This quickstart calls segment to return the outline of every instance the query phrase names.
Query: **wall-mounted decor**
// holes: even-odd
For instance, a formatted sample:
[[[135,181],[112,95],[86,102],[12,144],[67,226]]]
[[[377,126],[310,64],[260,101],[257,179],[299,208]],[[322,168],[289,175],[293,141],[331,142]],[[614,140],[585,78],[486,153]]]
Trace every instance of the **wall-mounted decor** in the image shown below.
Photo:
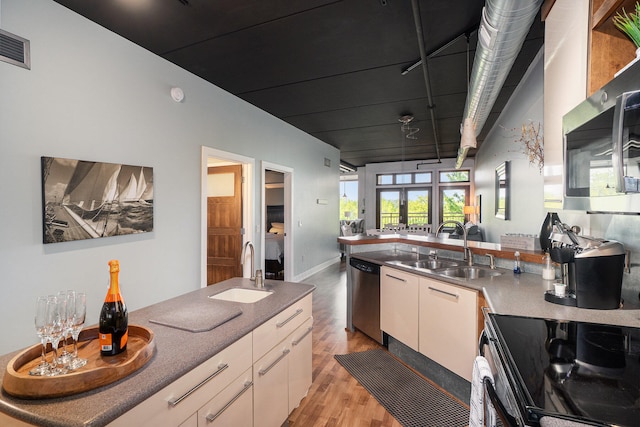
[[[510,161],[505,161],[496,167],[495,176],[495,216],[505,220],[509,220],[510,208],[509,210],[510,204]]]
[[[147,232],[153,231],[153,168],[147,167],[49,157],[42,157],[43,243],[53,243]]]

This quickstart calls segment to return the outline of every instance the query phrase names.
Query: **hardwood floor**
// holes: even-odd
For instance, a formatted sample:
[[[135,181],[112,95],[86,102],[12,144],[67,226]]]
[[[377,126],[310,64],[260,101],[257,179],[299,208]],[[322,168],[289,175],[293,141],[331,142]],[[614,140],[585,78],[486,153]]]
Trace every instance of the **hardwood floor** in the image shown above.
[[[346,278],[345,261],[333,265],[304,281],[317,286],[313,296],[313,314],[314,318],[313,341],[313,383],[307,395],[289,417],[289,426],[297,427],[318,426],[368,426],[401,427],[400,423],[394,418],[335,360],[334,355],[368,350],[383,347],[359,331],[353,332],[346,330]]]

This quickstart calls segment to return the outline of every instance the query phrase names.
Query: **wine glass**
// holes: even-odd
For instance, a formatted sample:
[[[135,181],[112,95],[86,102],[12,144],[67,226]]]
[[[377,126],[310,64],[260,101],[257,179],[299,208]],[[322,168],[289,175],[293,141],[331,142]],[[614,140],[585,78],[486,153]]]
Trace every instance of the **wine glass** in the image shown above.
[[[48,341],[46,328],[47,312],[47,307],[48,297],[42,296],[37,298],[36,304],[35,325],[36,332],[40,340],[42,348],[41,353],[41,362],[36,366],[30,370],[29,374],[38,376],[47,375],[50,370],[50,366],[46,360],[46,346]]]
[[[81,331],[84,325],[86,316],[86,297],[85,293],[79,292],[75,292],[72,304],[70,299],[67,301],[71,304],[67,309],[70,320],[70,329],[73,340],[73,350],[72,357],[68,364],[69,369],[77,369],[87,364],[87,359],[79,358],[78,355],[78,347],[77,343],[80,331]]]
[[[59,291],[57,294],[58,301],[64,301],[64,307],[60,307],[61,322],[63,329],[63,334],[61,339],[62,343],[62,349],[58,357],[58,362],[66,366],[72,359],[72,354],[67,351],[67,344],[68,338],[71,334],[71,317],[70,308],[75,299],[75,291]]]
[[[53,348],[53,356],[50,371],[47,375],[51,376],[63,374],[67,372],[66,368],[59,366],[58,352],[58,348],[60,341],[65,333],[65,327],[62,320],[66,307],[66,299],[59,299],[55,296],[49,296],[47,303],[47,318],[46,325],[48,336]]]

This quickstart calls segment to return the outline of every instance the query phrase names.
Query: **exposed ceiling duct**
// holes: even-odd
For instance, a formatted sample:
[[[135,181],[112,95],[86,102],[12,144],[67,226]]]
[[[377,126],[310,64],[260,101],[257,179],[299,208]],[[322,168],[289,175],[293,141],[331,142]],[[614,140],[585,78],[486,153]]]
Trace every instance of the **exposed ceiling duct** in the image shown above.
[[[469,84],[469,88],[461,128],[461,142],[456,162],[456,169],[461,167],[469,148],[476,148],[476,138],[480,133],[486,121],[508,75],[535,18],[541,6],[542,0],[486,0],[486,4],[483,9],[481,22],[478,32],[478,42]]]

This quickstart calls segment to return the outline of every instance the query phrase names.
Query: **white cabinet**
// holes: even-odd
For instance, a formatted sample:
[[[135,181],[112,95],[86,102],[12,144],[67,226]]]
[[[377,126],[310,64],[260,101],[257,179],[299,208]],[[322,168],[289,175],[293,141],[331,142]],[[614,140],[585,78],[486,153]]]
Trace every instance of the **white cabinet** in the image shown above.
[[[296,407],[307,392],[311,384],[311,331],[313,320],[311,316],[312,298],[310,294],[253,331],[253,353],[254,359],[253,376],[254,380],[253,401],[254,418],[260,427],[279,427],[285,422],[289,413]]]
[[[587,61],[589,33],[589,0],[556,0],[545,21],[544,68],[544,206],[548,209],[562,209],[563,197],[563,142],[562,117],[587,97]]]
[[[478,323],[477,292],[473,290],[424,277],[420,277],[419,306],[420,315],[419,328],[419,352],[467,380],[471,381],[472,366],[477,352]]]
[[[251,352],[252,342],[252,333],[245,336],[141,403],[111,423],[110,426],[178,426],[185,422],[187,426],[191,426],[192,418],[200,409],[246,371],[250,369],[252,364]]]
[[[312,383],[312,340],[313,318],[309,318],[306,322],[297,329],[291,336],[290,340],[291,348],[291,352],[289,356],[288,372],[289,378],[289,413],[299,406],[300,402],[306,395]]]
[[[419,276],[391,268],[382,266],[380,273],[380,325],[382,330],[418,352],[418,314]]]
[[[253,410],[254,418],[260,426],[269,427],[279,427],[285,422],[289,413],[288,406],[288,376],[287,355],[291,352],[290,345],[287,341],[283,341],[270,351],[254,364],[253,370],[254,382],[254,405]]]

